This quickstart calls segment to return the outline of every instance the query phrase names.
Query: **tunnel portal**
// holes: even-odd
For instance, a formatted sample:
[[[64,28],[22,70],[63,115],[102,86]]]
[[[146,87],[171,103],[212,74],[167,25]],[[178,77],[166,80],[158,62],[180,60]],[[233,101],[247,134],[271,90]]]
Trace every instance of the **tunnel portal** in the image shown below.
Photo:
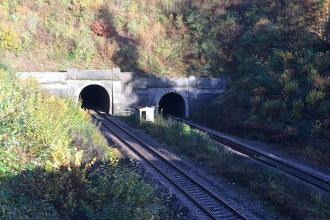
[[[106,89],[101,86],[97,85],[89,85],[82,90],[79,96],[80,101],[81,99],[82,104],[82,108],[89,109],[94,109],[106,112],[108,113],[110,109],[110,97]]]
[[[173,93],[169,93],[163,96],[159,102],[159,112],[165,115],[169,114],[174,116],[184,118],[186,115],[186,105],[185,101],[181,95],[171,92]]]

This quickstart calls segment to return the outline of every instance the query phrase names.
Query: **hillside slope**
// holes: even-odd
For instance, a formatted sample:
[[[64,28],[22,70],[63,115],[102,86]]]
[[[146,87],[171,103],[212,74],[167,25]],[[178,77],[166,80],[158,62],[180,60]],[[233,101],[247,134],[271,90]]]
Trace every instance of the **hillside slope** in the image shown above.
[[[296,49],[301,44],[293,45],[288,41],[305,40],[296,36],[289,37],[294,29],[302,35],[310,35],[309,39],[318,38],[319,34],[327,37],[325,32],[328,7],[328,0],[281,1],[269,0],[265,1],[241,0],[232,1],[220,0],[215,1],[185,0],[147,1],[136,0],[126,1],[102,0],[93,1],[83,0],[60,0],[52,1],[42,0],[38,1],[26,0],[2,0],[0,4],[0,40],[1,62],[10,65],[18,70],[63,70],[74,67],[81,68],[106,68],[118,66],[125,70],[136,70],[158,75],[179,75],[194,74],[208,76],[235,72],[243,68],[240,63],[245,61],[239,59],[249,58],[256,52],[266,56],[272,54],[278,56],[290,56],[290,54],[282,54],[275,48],[282,47]],[[305,42],[306,49],[312,49],[313,45]],[[281,30],[286,31],[280,40]],[[256,47],[253,52],[249,47]],[[263,57],[253,57],[257,59]]]
[[[23,1],[15,0],[3,0],[0,4],[0,50],[2,54],[1,62],[11,66],[17,70],[27,71],[32,70],[63,70],[74,67],[81,68],[91,68],[100,69],[118,66],[125,70],[138,70],[142,72],[150,72],[154,74],[169,75],[184,75],[186,71],[185,57],[188,51],[189,33],[183,22],[182,16],[177,17],[165,12],[162,6],[157,3],[141,1],[115,1],[99,0],[95,1],[79,0],[34,1],[28,0]]]
[[[243,28],[232,47],[232,56],[231,69],[232,83],[230,88],[223,96],[208,106],[204,112],[198,115],[200,119],[214,127],[241,135],[246,134],[258,139],[277,142],[301,150],[306,157],[316,162],[324,161],[326,165],[330,160],[328,156],[330,139],[330,79],[329,6],[329,1],[306,0],[302,1],[276,1],[266,0],[240,9]],[[212,120],[208,115],[213,115]],[[318,152],[313,152],[316,148]]]
[[[330,43],[329,0],[237,0],[233,1],[221,0],[176,0],[154,1],[132,0],[128,1],[102,0],[91,1],[79,0],[34,1],[30,0],[2,0],[0,4],[0,62],[11,66],[18,70],[63,70],[74,67],[100,69],[114,67],[160,76],[171,76],[194,75],[207,77],[228,74],[232,79],[232,84],[226,94],[210,105],[207,111],[214,111],[214,114],[202,113],[198,115],[203,121],[209,121],[212,126],[232,132],[255,131],[255,137],[274,141],[306,143],[318,139],[329,140],[330,120]],[[211,119],[209,115],[218,116]]]

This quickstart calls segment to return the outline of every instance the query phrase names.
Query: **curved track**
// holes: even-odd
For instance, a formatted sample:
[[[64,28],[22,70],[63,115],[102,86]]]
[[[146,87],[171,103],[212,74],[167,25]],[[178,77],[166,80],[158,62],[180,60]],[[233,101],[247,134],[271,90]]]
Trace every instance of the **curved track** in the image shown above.
[[[308,168],[304,169],[300,167],[296,164],[292,162],[271,154],[257,150],[249,146],[230,139],[222,136],[215,131],[192,122],[177,117],[171,116],[171,118],[177,121],[187,124],[193,128],[201,131],[206,133],[214,140],[223,145],[257,160],[268,165],[276,168],[282,170],[282,171],[318,188],[325,191],[330,192],[330,177],[319,173]]]
[[[110,118],[112,117],[104,113],[94,112],[91,117],[102,123],[101,124],[104,128],[118,139],[123,144],[137,154],[140,158],[144,160],[172,184],[200,209],[201,212],[211,219],[222,219],[226,220],[239,219],[247,219],[242,213],[238,212],[235,208],[228,204],[221,198],[213,193],[205,186],[204,186],[172,162],[167,159],[153,148],[131,133],[115,121]]]

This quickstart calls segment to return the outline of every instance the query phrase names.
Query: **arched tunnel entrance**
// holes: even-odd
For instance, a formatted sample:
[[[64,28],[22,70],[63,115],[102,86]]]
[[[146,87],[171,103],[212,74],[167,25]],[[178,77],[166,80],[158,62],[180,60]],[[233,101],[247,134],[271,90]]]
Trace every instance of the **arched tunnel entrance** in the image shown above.
[[[82,104],[82,108],[90,109],[94,109],[106,112],[108,113],[110,109],[110,97],[106,89],[101,86],[97,85],[89,85],[82,90],[79,96],[80,101],[81,99]]]
[[[185,101],[182,96],[176,93],[175,93],[172,92],[165,95],[160,99],[159,104],[159,112],[160,112],[164,115],[170,114],[171,115],[178,117],[184,118],[186,115],[186,105]]]

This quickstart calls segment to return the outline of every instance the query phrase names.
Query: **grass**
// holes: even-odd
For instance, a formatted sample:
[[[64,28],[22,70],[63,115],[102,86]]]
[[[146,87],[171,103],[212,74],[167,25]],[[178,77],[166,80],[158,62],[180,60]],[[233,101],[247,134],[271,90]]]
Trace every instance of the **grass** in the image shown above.
[[[185,70],[183,61],[188,35],[180,31],[180,27],[176,25],[177,22],[170,18],[159,5],[153,3],[147,4],[136,1],[114,1],[100,0],[91,2],[87,1],[68,1],[64,0],[48,1],[11,1],[5,0],[0,3],[0,50],[2,54],[2,62],[13,67],[18,71],[51,71],[64,70],[68,68],[95,69],[100,68],[107,69],[118,66],[127,71],[139,69],[144,72],[150,72],[161,75],[184,75]],[[96,33],[92,26],[99,21],[103,21],[111,33],[102,34],[102,30]],[[127,65],[127,62],[117,62],[128,56],[133,65]],[[128,41],[134,42],[129,45]]]
[[[189,127],[188,125],[157,116],[155,123],[145,123],[139,124],[134,118],[124,119],[129,123],[145,130],[150,134],[162,142],[167,144],[168,147],[175,152],[186,157],[195,162],[203,164],[208,168],[209,172],[213,175],[225,178],[229,181],[238,185],[266,203],[268,207],[279,212],[284,217],[291,219],[328,219],[330,216],[330,198],[327,193],[321,194],[293,180],[282,174],[254,162],[247,158],[232,152],[218,145],[205,134]]]
[[[320,167],[326,170],[329,170],[330,158],[330,154],[327,143],[321,142],[323,143],[314,143],[307,145],[298,145],[295,147],[284,148],[280,149],[280,151],[290,156],[296,157],[300,160],[304,161],[315,166]]]
[[[98,129],[90,120],[90,116],[72,101],[58,98],[42,91],[34,81],[21,81],[11,72],[0,66],[0,219],[125,219],[177,219],[177,212],[170,208],[172,200],[167,196],[162,196],[140,176],[136,169],[136,165],[128,159],[124,158],[117,149],[109,147],[107,142]]]
[[[4,55],[2,62],[7,64],[20,71],[42,71],[61,70],[74,67],[81,68],[88,68],[102,66],[106,65],[108,69],[111,65],[111,62],[104,63],[98,51],[96,42],[90,29],[90,26],[100,6],[94,1],[92,5],[86,1],[68,1],[64,0],[50,1],[18,1],[2,1],[0,4],[0,39],[2,39],[1,34],[6,34],[5,42],[1,40],[0,49]]]
[[[208,121],[206,124],[204,120],[197,117],[193,119],[198,121],[216,130],[223,131],[234,135],[252,140],[263,141],[267,143],[273,143],[278,146],[275,150],[286,156],[294,158],[304,162],[313,166],[321,169],[325,172],[329,171],[330,157],[329,141],[325,138],[320,136],[313,140],[299,141],[285,140],[274,142],[264,137],[270,132],[255,131],[252,129],[249,130],[243,127],[240,127],[236,129],[232,129],[228,130],[222,126],[219,128],[215,123]]]
[[[228,75],[231,79],[230,88],[220,97],[199,114],[204,122],[210,122],[221,130],[240,132],[247,129],[260,139],[287,142],[308,142],[317,148],[313,141],[320,139],[328,144],[330,135],[329,130],[330,113],[329,90],[330,86],[329,69],[329,0],[315,0],[293,1],[287,4],[275,4],[273,0],[256,1],[198,0],[189,1],[185,0],[148,1],[134,0],[127,1],[99,0],[95,1],[77,0],[37,0],[3,0],[0,4],[0,42],[1,62],[8,64],[18,71],[56,71],[70,68],[93,69],[119,67],[124,71],[130,71],[164,77],[193,75],[206,77]]]

